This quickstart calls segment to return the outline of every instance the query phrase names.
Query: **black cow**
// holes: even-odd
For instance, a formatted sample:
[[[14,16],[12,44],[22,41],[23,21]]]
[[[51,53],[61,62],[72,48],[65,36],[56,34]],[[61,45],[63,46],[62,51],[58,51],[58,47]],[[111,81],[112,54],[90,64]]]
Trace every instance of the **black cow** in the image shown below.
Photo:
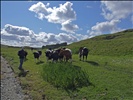
[[[38,51],[39,55],[41,56],[42,55],[42,51]]]
[[[87,61],[88,52],[89,54],[89,49],[86,47],[80,47],[79,50],[79,55],[80,61],[82,56],[83,56],[83,60],[84,62],[84,57],[85,55]]]
[[[59,53],[58,50],[46,50],[45,54],[48,62],[48,60],[50,60],[54,61],[58,61],[59,57]]]
[[[58,50],[54,50],[51,56],[53,60],[54,61],[58,61],[59,57],[59,53]]]
[[[42,51],[36,51],[38,52],[33,52],[34,56],[34,58],[39,60],[39,58],[42,54]]]
[[[63,61],[63,58],[64,56],[60,54],[60,53],[62,49],[57,49],[56,51],[58,54],[58,59],[61,61]],[[64,48],[63,47],[63,49],[64,49]]]
[[[47,50],[46,49],[45,56],[46,54],[47,61],[52,59],[53,50],[49,50],[51,49]]]

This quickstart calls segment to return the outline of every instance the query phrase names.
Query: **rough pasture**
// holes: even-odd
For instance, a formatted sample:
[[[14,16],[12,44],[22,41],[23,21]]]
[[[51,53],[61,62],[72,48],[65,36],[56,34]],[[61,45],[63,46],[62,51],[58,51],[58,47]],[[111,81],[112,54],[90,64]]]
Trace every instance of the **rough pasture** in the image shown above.
[[[46,60],[46,58],[44,52],[45,50],[42,51],[42,56],[41,61],[42,59],[43,63],[37,63],[39,64],[34,63],[34,59],[32,51],[30,49],[26,49],[27,53],[28,51],[27,59],[29,59],[24,62],[24,67],[25,69],[31,71],[25,76],[27,77],[19,77],[21,84],[24,93],[28,93],[33,99],[33,100],[38,99],[40,100],[45,96],[46,99],[55,100],[62,100],[60,99],[69,100],[80,100],[84,98],[90,99],[93,100],[103,100],[114,99],[121,100],[121,99],[125,100],[129,100],[133,99],[132,90],[133,92],[133,85],[132,87],[133,79],[133,73],[132,69],[133,61],[133,57],[129,56],[108,56],[92,55],[88,55],[88,60],[85,62],[79,61],[78,55],[76,54],[73,55],[73,60],[74,60],[72,64],[73,66],[77,66],[87,73],[89,77],[89,80],[93,85],[86,87],[87,86],[79,87],[78,87],[76,91],[72,91],[70,90],[66,91],[65,89],[58,88],[48,82],[43,80],[42,74],[43,68],[47,65]],[[19,73],[18,67],[19,61],[17,54],[17,50],[18,52],[19,48],[6,47],[2,47],[1,50],[1,55],[7,59],[13,68],[17,77]],[[50,67],[54,67],[55,63],[52,63]]]

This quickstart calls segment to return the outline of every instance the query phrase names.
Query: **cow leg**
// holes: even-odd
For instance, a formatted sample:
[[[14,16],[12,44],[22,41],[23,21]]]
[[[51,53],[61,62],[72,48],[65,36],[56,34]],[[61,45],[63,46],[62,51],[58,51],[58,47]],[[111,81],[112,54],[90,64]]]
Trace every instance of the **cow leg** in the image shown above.
[[[66,56],[64,56],[63,59],[64,62],[66,62]]]
[[[83,56],[83,62],[84,60],[84,54]]]
[[[40,62],[39,56],[38,58],[38,62]]]
[[[72,54],[70,57],[70,63],[72,63]]]
[[[39,58],[35,58],[35,63],[37,63],[38,59]]]
[[[47,63],[48,61],[48,57],[46,57]]]
[[[52,64],[54,62],[53,58],[52,60]]]
[[[36,63],[38,63],[38,58],[36,58]]]
[[[72,63],[72,58],[70,58],[70,63]]]
[[[69,58],[66,56],[64,56],[64,61],[67,62],[68,62]]]
[[[81,56],[83,55],[79,54],[79,59],[81,62]]]
[[[35,63],[36,62],[36,58],[34,58]]]
[[[68,61],[68,60],[66,56],[64,58],[65,63],[66,62]]]
[[[86,56],[86,62],[87,60],[87,54]]]
[[[48,61],[48,57],[46,57],[47,63]]]
[[[39,56],[37,59],[38,59],[38,62],[40,62]]]

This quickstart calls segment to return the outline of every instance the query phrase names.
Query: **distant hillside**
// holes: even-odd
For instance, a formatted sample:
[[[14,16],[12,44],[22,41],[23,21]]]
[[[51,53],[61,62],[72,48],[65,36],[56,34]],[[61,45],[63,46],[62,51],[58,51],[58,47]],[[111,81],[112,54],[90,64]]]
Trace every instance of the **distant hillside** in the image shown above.
[[[24,48],[31,49],[31,48],[36,49],[45,49],[52,48],[53,49],[65,46],[67,46],[67,42],[63,42],[63,43],[58,44],[60,43],[56,44],[53,44],[40,47],[36,47],[24,46]],[[20,47],[16,46],[12,46],[6,45],[1,44],[1,47],[5,47],[16,48],[21,48],[21,45]]]
[[[89,48],[90,50],[90,54],[97,55],[108,55],[113,56],[128,55],[133,55],[133,29],[128,29],[130,30],[127,30],[120,32],[112,34],[108,34],[94,37],[89,39],[84,40],[74,43],[71,44],[67,46],[67,47],[72,49],[73,53],[78,53],[79,46],[80,47],[85,46]]]
[[[67,42],[63,42],[65,43],[55,44],[43,46],[42,45],[42,49],[46,49],[51,48],[53,49],[58,48],[63,46],[67,46]]]

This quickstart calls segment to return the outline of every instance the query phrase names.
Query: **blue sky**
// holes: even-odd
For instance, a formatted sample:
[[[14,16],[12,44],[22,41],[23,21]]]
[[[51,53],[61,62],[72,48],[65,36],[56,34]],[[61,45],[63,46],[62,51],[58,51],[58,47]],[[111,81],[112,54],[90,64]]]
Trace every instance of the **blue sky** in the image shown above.
[[[85,39],[93,37],[98,35],[114,33],[120,31],[127,29],[133,28],[132,21],[133,23],[133,2],[131,1],[1,1],[1,43],[3,44],[15,46],[25,46],[40,47],[43,45],[53,44],[65,42],[71,43],[79,41]]]

